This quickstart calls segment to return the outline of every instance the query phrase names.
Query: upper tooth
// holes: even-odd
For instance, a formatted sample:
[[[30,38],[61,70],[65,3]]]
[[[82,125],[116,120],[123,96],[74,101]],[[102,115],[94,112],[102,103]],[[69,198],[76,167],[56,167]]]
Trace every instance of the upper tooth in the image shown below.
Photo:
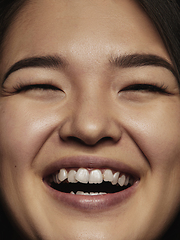
[[[119,185],[122,186],[124,185],[126,179],[125,175],[122,175],[118,180]]]
[[[75,177],[76,180],[82,183],[88,183],[89,179],[89,173],[87,169],[81,168],[79,169],[78,170]]]
[[[56,176],[56,183],[58,183],[59,185],[60,181],[57,173]]]
[[[112,184],[115,185],[117,184],[120,173],[119,172],[115,172],[117,173],[114,173],[113,177]]]
[[[59,183],[59,181],[57,177],[57,173],[56,175],[53,175],[53,180],[55,183]]]
[[[78,181],[75,179],[76,171],[74,170],[70,170],[68,174],[68,181],[72,183],[76,183]]]
[[[129,176],[126,176],[125,185],[126,187],[128,185],[129,181]]]
[[[129,182],[132,186],[134,183],[134,182],[133,178],[131,178],[130,177]]]
[[[102,174],[100,170],[96,169],[96,170],[91,171],[89,177],[89,183],[92,183],[90,184],[95,183],[102,183],[103,179],[103,178]]]
[[[68,178],[68,181],[72,183],[75,183],[80,182],[85,184],[89,182],[91,184],[99,184],[103,182],[103,180],[106,181],[108,181],[112,183],[112,185],[116,185],[117,183],[121,186],[126,186],[129,184],[133,185],[134,180],[129,176],[125,176],[124,174],[119,177],[120,173],[118,172],[112,173],[112,170],[108,169],[104,170],[104,173],[102,174],[101,170],[97,169],[93,170],[89,173],[89,172],[87,169],[83,168],[79,168],[77,172],[74,170],[73,169],[69,171],[69,174],[66,169],[60,169],[59,173],[53,175],[51,180],[49,181],[53,181],[58,184]]]
[[[58,175],[59,180],[62,181],[63,181],[68,177],[66,169],[61,169]]]
[[[104,178],[104,181],[107,181],[112,182],[113,178],[113,174],[111,170],[110,169],[106,169],[108,170],[105,170],[103,174]]]

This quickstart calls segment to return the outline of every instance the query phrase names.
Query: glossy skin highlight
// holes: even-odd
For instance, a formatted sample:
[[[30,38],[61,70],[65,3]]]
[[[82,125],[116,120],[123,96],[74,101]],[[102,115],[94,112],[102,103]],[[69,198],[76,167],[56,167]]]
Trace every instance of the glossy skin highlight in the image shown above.
[[[163,58],[172,65],[171,60],[163,43],[158,33],[149,19],[138,4],[130,0],[109,1],[98,1],[80,0],[70,1],[56,0],[52,1],[44,0],[38,0],[27,5],[19,15],[8,31],[1,61],[1,81],[13,64],[24,59],[35,57],[53,56],[61,58],[63,63],[56,67],[29,67],[20,69],[10,74],[5,81],[1,89],[0,106],[0,187],[3,198],[15,219],[30,239],[77,240],[127,240],[151,240],[156,239],[171,220],[179,208],[180,202],[180,101],[178,83],[172,72],[165,67],[155,66],[119,67],[112,63],[112,59],[116,59],[120,56],[136,54],[150,54]],[[102,159],[106,158],[113,161],[106,164],[119,166],[124,164],[131,168],[137,173],[140,180],[135,192],[123,201],[103,209],[97,210],[86,210],[65,204],[49,192],[43,180],[46,170],[51,164],[63,164],[63,159],[69,158],[78,160],[83,166],[83,160],[92,157],[94,164],[101,166]],[[165,90],[152,91],[140,88],[141,85],[152,85]],[[40,84],[28,90],[18,89],[22,86]],[[43,90],[42,84],[54,86]],[[134,88],[139,84],[139,89]]]

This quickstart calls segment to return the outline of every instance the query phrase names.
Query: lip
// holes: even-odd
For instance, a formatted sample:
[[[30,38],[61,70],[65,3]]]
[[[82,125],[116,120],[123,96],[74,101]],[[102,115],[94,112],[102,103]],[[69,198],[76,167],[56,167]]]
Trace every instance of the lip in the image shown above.
[[[44,171],[43,178],[46,178],[47,176],[52,174],[58,171],[62,168],[81,168],[79,167],[94,169],[105,169],[107,168],[115,171],[119,171],[123,173],[126,173],[133,176],[134,178],[138,179],[140,178],[140,174],[138,170],[128,165],[127,164],[113,159],[100,157],[90,156],[73,156],[69,157],[66,157],[59,160],[51,163],[46,167]]]
[[[57,200],[68,207],[72,207],[77,209],[81,211],[100,211],[108,209],[116,205],[121,204],[129,199],[136,191],[139,181],[136,181],[132,186],[123,191],[111,194],[99,195],[90,196],[82,195],[75,195],[73,194],[60,192],[51,188],[46,182],[45,184],[50,195]]]
[[[107,209],[114,206],[118,204],[122,204],[128,200],[136,191],[139,184],[140,179],[140,175],[137,169],[135,169],[122,162],[121,162],[107,158],[98,157],[90,156],[75,156],[71,157],[62,158],[57,161],[52,163],[45,168],[44,174],[43,181],[49,194],[59,202],[66,206],[75,208],[81,211],[101,211]],[[91,196],[85,195],[76,195],[68,193],[61,192],[56,190],[49,186],[49,185],[45,179],[50,175],[56,172],[62,168],[81,168],[79,167],[98,169],[103,169],[107,168],[129,174],[136,179],[135,183],[130,187],[126,189],[119,192],[114,193],[110,193],[103,195],[95,195]]]

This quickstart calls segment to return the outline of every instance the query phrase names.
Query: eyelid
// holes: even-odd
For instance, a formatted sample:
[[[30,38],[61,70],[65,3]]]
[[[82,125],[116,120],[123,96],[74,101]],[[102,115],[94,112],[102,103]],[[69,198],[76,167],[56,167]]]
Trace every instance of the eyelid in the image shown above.
[[[6,80],[2,85],[2,87],[12,87],[12,86],[20,83],[25,85],[29,85],[38,83],[42,84],[46,83],[51,85],[51,84],[58,87],[59,85],[61,88],[62,83],[67,85],[67,79],[64,73],[55,69],[37,68],[23,68],[10,74],[8,78]]]
[[[1,88],[2,90],[2,95],[3,93],[5,97],[6,96],[17,94],[24,91],[24,92],[32,90],[37,91],[59,91],[65,93],[64,90],[65,90],[61,83],[59,83],[59,81],[52,79],[43,79],[37,80],[33,78],[31,79],[21,78],[17,78],[19,79],[14,79],[10,82],[8,82]]]
[[[165,87],[163,83],[161,86],[159,86],[156,84],[134,84],[130,85],[122,89],[121,91],[144,91],[142,90],[152,92],[158,92],[166,94],[172,94],[167,91],[167,89],[166,91],[167,87],[166,85]]]
[[[52,84],[44,83],[46,84],[22,84],[20,83],[13,87],[13,89],[17,92],[30,90],[37,89],[39,89],[37,88],[45,90],[47,89],[47,90],[49,89],[54,90],[58,90],[62,91],[61,89],[57,87]]]

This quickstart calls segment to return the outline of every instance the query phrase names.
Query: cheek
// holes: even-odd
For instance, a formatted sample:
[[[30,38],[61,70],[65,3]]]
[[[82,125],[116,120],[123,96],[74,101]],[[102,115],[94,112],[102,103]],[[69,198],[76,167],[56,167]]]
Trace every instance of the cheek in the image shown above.
[[[177,166],[180,168],[180,105],[178,101],[178,104],[170,104],[172,103],[164,104],[160,104],[152,108],[148,108],[139,112],[138,114],[134,114],[129,120],[130,131],[136,143],[139,147],[149,162],[152,170],[159,169],[162,173],[164,168],[165,172],[168,169],[173,168]]]
[[[51,113],[49,108],[43,107],[38,106],[34,104],[29,104],[24,101],[19,102],[17,101],[8,101],[0,106],[0,116],[1,114],[0,123],[0,152],[1,162],[5,161],[13,162],[14,165],[23,163],[24,168],[26,164],[29,165],[36,155],[51,133],[58,125],[58,120],[54,112]]]

